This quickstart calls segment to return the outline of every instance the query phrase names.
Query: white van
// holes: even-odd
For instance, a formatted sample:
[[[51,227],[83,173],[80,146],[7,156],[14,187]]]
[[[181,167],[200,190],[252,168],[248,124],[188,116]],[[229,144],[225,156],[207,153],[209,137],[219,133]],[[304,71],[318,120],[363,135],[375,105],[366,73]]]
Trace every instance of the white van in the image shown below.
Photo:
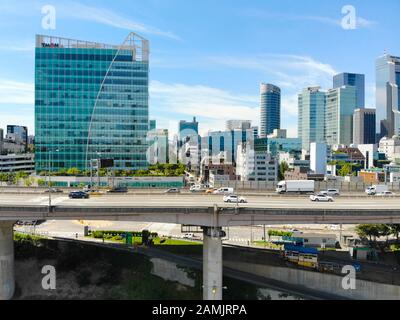
[[[234,194],[234,189],[232,188],[221,188],[213,192],[213,194],[232,195]]]

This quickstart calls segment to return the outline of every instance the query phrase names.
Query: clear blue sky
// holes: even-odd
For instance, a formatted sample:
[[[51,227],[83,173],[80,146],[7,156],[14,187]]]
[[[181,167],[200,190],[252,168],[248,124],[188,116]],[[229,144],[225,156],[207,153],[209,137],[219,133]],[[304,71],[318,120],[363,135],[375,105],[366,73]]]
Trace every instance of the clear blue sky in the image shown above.
[[[222,129],[226,119],[250,119],[259,124],[259,82],[269,82],[281,86],[283,94],[282,124],[294,136],[297,126],[297,95],[304,86],[319,85],[329,90],[334,72],[354,72],[366,74],[367,88],[367,107],[374,107],[374,60],[385,51],[400,56],[399,23],[400,2],[396,0],[375,1],[371,0],[302,0],[217,0],[164,0],[64,1],[0,0],[0,128],[10,123],[28,125],[30,130],[34,130],[33,84],[34,80],[34,36],[38,33],[116,44],[120,44],[131,30],[149,39],[151,46],[151,89],[150,112],[152,117],[158,120],[159,126],[175,131],[179,120],[198,116],[201,131]],[[356,30],[346,30],[341,27],[342,7],[349,4],[355,7],[358,21]],[[56,30],[43,30],[41,24],[42,18],[41,7],[50,4],[56,8]]]

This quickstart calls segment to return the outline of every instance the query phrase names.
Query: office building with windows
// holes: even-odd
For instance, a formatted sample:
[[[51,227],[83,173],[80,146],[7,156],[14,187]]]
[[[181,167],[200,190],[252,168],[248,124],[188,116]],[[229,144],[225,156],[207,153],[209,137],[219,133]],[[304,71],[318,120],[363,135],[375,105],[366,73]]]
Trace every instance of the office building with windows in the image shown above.
[[[225,157],[224,161],[227,164],[235,164],[237,157],[237,150],[239,145],[245,143],[249,146],[254,146],[254,130],[251,128],[246,130],[239,130],[221,131],[209,132],[206,136],[202,138],[201,148],[202,152],[202,158],[207,157],[213,159],[218,159],[222,153]]]
[[[198,143],[199,141],[199,124],[195,117],[194,116],[193,121],[188,121],[182,120],[179,122],[178,143],[178,149],[179,149],[186,143],[191,141],[194,142]]]
[[[388,54],[383,55],[385,56],[379,57],[376,61],[376,119],[377,141],[378,141],[383,137],[391,138],[392,136],[400,134],[400,57],[396,57]]]
[[[346,86],[329,90],[326,95],[325,131],[325,139],[328,145],[332,146],[335,145],[344,145],[348,146],[352,143],[353,137],[353,117],[356,106],[356,87],[352,86]]]
[[[260,88],[261,100],[260,137],[266,137],[270,134],[272,134],[275,129],[280,129],[281,123],[281,89],[275,85],[262,83]]]
[[[169,131],[166,129],[154,129],[149,131],[147,137],[149,147],[147,151],[147,159],[148,163],[152,165],[159,164],[167,164],[169,161]]]
[[[26,126],[12,125],[7,125],[7,133],[6,138],[16,143],[21,144],[23,144],[27,149],[28,143],[28,129]]]
[[[249,120],[228,120],[226,123],[226,130],[247,130],[251,128],[252,122]]]
[[[298,107],[299,111],[298,122],[298,138],[300,138],[302,142],[302,146],[303,150],[310,151],[310,143],[315,142],[325,142],[325,92],[321,91],[319,87],[309,87],[304,89],[298,98]]]
[[[333,88],[335,89],[340,88],[346,86],[352,86],[356,88],[356,107],[359,108],[364,108],[365,106],[365,75],[363,74],[347,73],[340,73],[342,74],[335,75],[333,79]]]
[[[353,143],[357,145],[362,144],[367,144],[367,145],[376,143],[376,109],[357,109],[354,111],[353,122]]]
[[[236,173],[241,181],[253,181],[276,182],[278,175],[278,161],[272,158],[268,152],[254,150],[252,146],[245,143],[238,146],[237,154],[237,158]]]
[[[57,170],[75,167],[82,170],[87,170],[92,159],[114,159],[115,170],[135,170],[147,168],[146,153],[147,147],[146,138],[149,127],[149,41],[131,32],[121,45],[112,45],[40,35],[36,36],[35,69],[35,115],[36,171]]]

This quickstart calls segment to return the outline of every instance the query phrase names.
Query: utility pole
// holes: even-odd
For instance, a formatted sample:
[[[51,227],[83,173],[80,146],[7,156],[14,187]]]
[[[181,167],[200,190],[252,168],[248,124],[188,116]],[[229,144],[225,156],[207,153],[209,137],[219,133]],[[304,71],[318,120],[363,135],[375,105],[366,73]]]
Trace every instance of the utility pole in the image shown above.
[[[53,159],[53,152],[51,149],[49,152],[49,162],[48,179],[48,184],[49,202],[48,204],[49,208],[49,213],[51,209],[51,192],[52,194],[51,185],[51,175]],[[55,152],[59,152],[58,148]]]
[[[90,189],[92,189],[93,185],[93,159],[90,159]]]
[[[52,160],[51,159],[51,155],[52,151],[50,149],[48,160],[49,160],[48,167],[48,191],[49,195],[48,200],[49,213],[51,209],[51,177],[50,179],[51,171],[51,164]]]
[[[263,227],[264,241],[264,247],[266,247],[266,226],[264,223]]]

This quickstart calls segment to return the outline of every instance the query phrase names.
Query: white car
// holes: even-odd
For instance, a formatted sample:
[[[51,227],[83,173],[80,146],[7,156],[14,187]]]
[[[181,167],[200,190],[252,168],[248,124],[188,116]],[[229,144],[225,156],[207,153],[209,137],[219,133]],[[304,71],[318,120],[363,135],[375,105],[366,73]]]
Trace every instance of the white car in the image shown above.
[[[325,194],[318,194],[316,195],[312,195],[310,196],[310,200],[314,202],[332,202],[334,201],[333,198]]]
[[[395,195],[396,194],[390,191],[386,191],[376,194],[376,196],[383,197],[394,197]]]
[[[340,196],[340,191],[337,189],[329,189],[325,191],[323,191],[319,194],[321,194],[333,197],[336,196]]]
[[[234,193],[234,189],[232,188],[221,188],[216,190],[212,193],[214,194],[229,195],[233,195]]]
[[[242,197],[238,197],[237,195],[228,195],[223,198],[223,201],[226,203],[247,203],[247,202],[246,198]]]

